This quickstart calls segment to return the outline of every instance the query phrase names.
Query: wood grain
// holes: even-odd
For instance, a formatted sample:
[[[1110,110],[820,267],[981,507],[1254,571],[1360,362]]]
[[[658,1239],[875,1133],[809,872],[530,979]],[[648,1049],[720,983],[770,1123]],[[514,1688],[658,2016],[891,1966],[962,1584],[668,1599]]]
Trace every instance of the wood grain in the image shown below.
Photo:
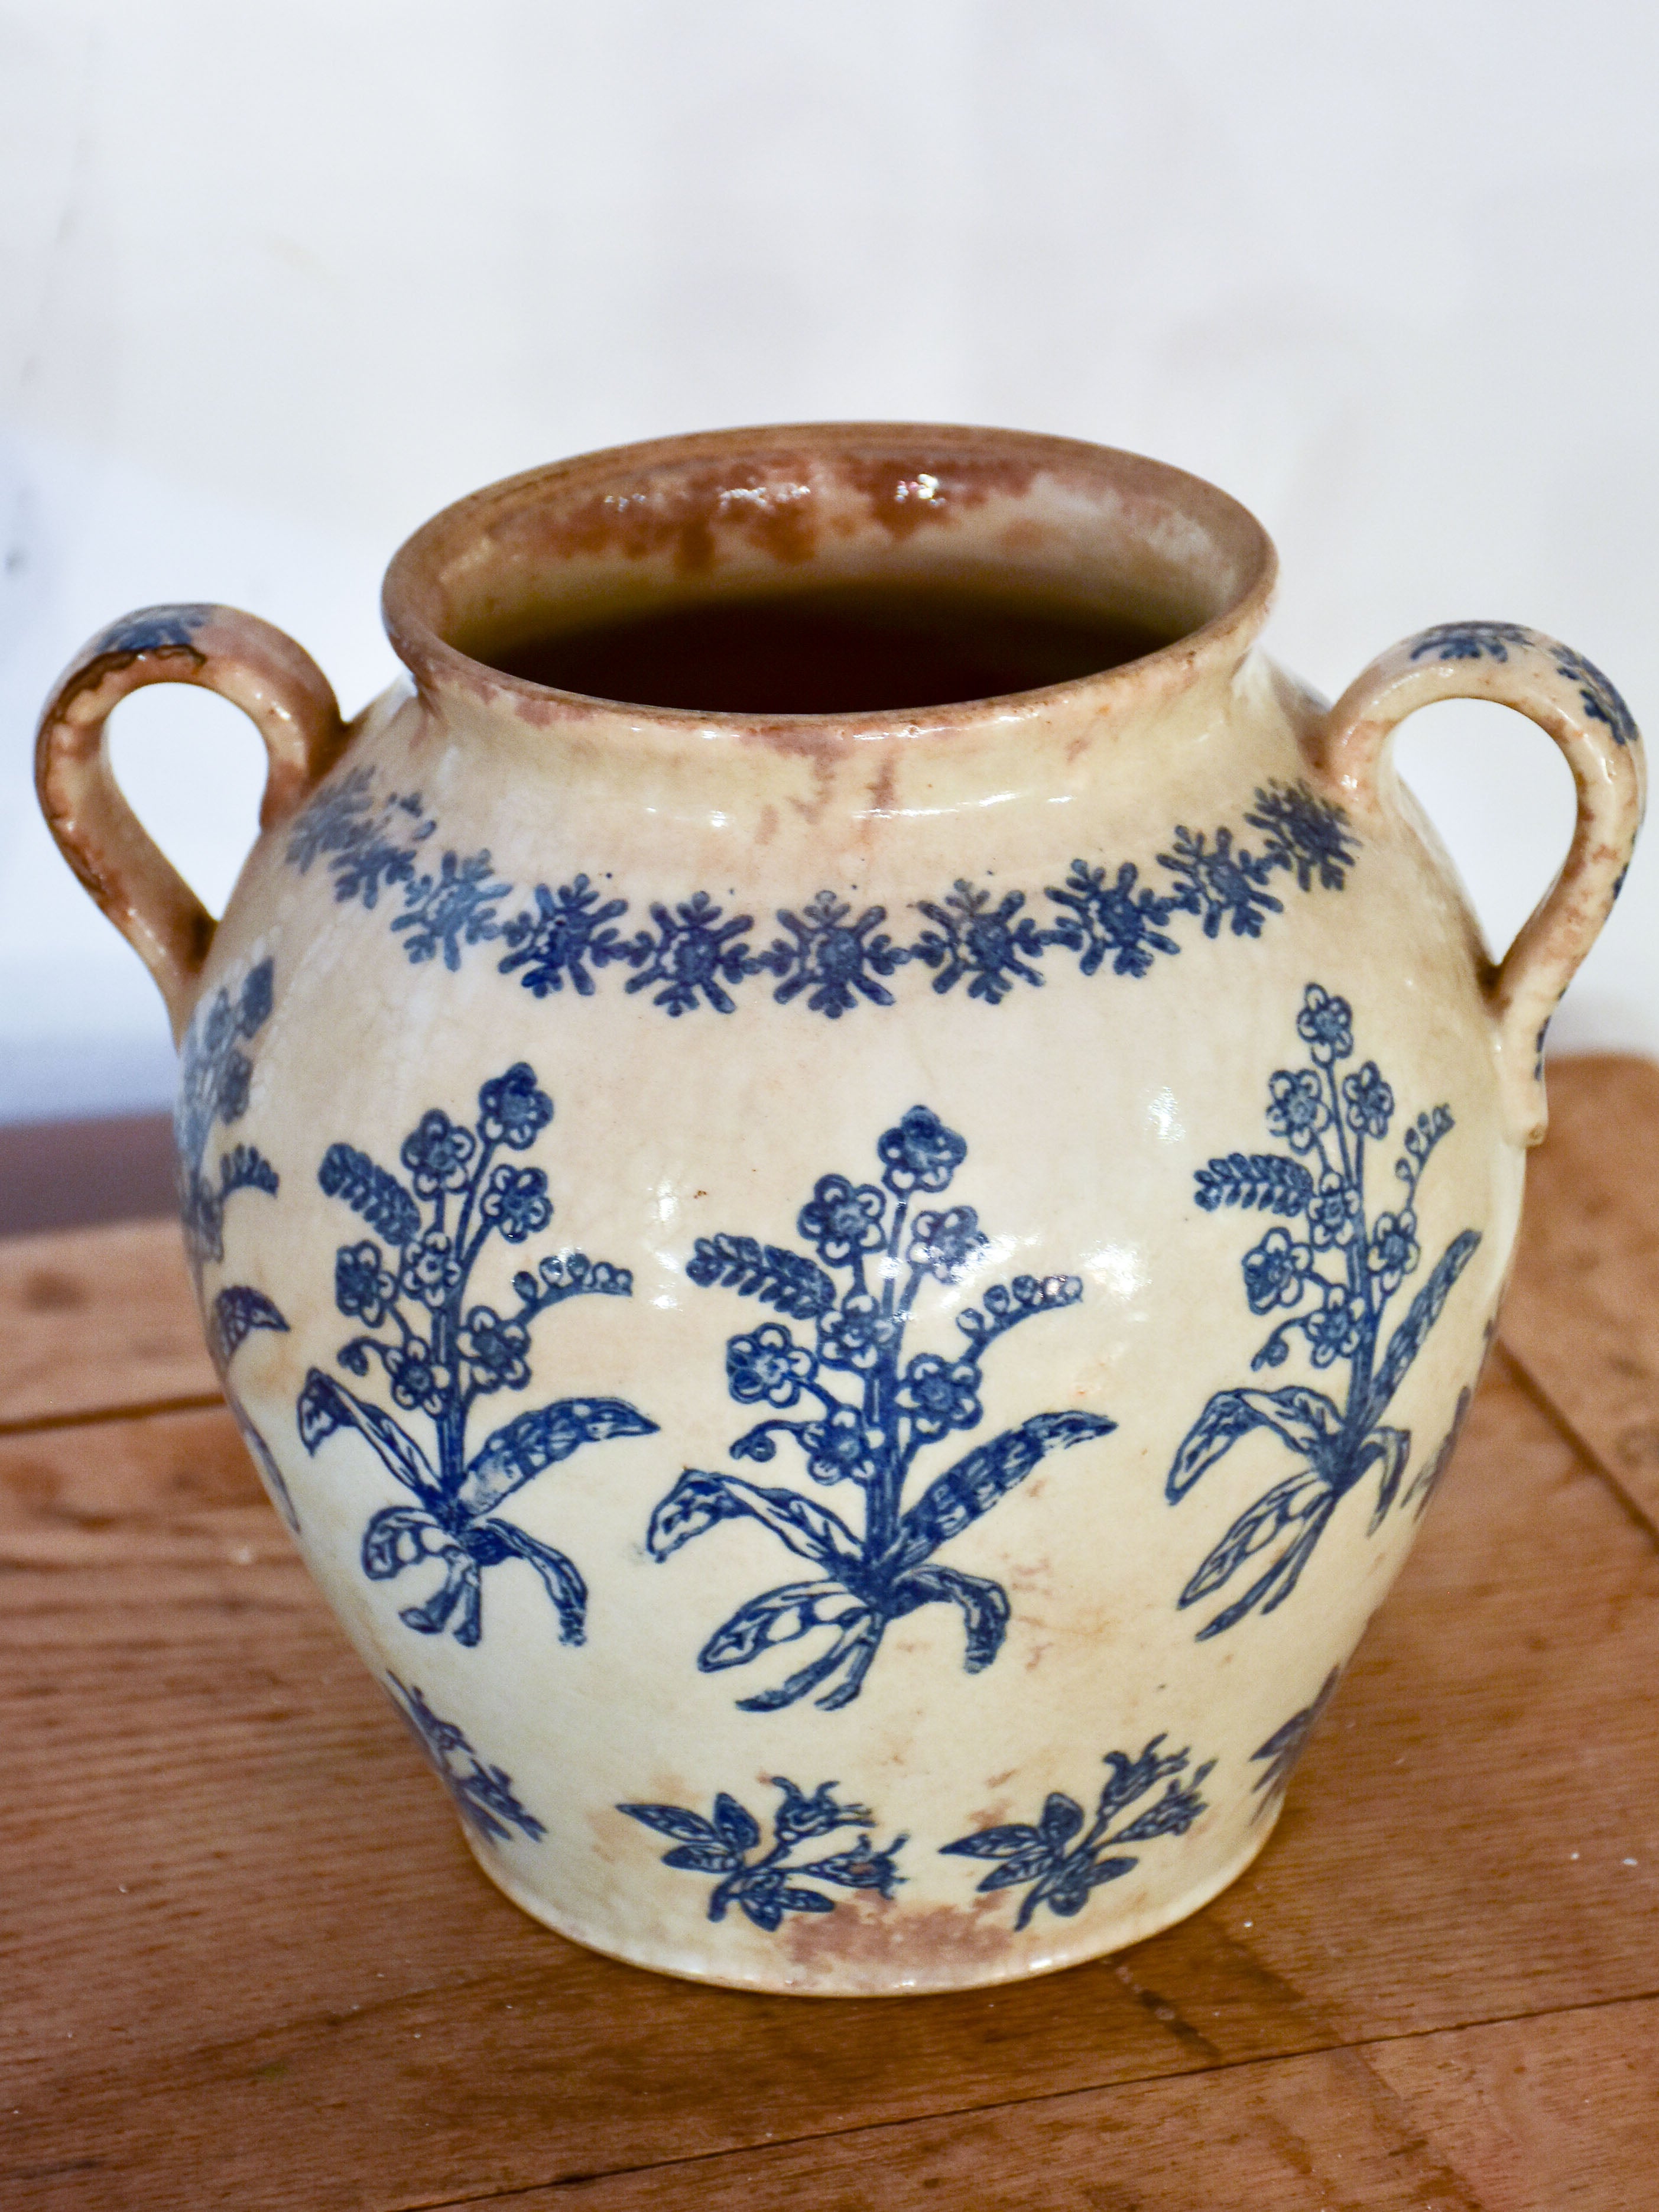
[[[1072,2205],[1098,2212],[1638,2212],[1631,2185],[1651,2164],[1659,2062],[1659,2005],[1620,2004],[1219,2069],[1204,2080],[1143,2082],[894,2126],[853,2130],[830,2138],[489,2197],[500,2212],[748,2212],[810,2203],[815,2212],[925,2212],[946,2205],[984,2212],[1047,2212]]]
[[[216,1382],[206,1355],[175,1222],[142,1222],[0,1241],[0,1431],[47,1419],[218,1396]]]
[[[1584,1056],[1550,1064],[1551,1133],[1532,1163],[1515,1278],[1503,1315],[1503,1334],[1540,1389],[1650,1522],[1659,1528],[1659,1066],[1633,1058]]]

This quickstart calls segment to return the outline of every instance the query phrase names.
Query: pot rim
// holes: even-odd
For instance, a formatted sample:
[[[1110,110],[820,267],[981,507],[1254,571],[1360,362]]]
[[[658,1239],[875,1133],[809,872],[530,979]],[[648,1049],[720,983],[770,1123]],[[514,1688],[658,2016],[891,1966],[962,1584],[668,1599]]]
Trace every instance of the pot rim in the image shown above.
[[[1232,673],[1265,622],[1277,582],[1277,551],[1266,529],[1242,503],[1200,477],[1149,457],[1066,437],[973,426],[857,420],[704,431],[607,447],[541,465],[482,488],[439,512],[409,537],[393,556],[384,577],[381,609],[387,636],[422,694],[458,690],[511,707],[531,723],[621,718],[635,729],[744,735],[798,732],[805,739],[917,737],[1046,714],[1062,705],[1107,714],[1190,681],[1204,667]],[[1195,528],[1217,561],[1232,562],[1237,578],[1224,604],[1209,617],[1137,659],[1035,689],[923,707],[826,713],[749,712],[650,705],[565,690],[507,672],[451,642],[444,634],[447,578],[478,571],[497,532],[539,512],[591,519],[623,494],[666,489],[701,468],[700,508],[682,512],[678,528],[708,531],[716,503],[733,489],[757,496],[756,487],[726,481],[763,469],[866,471],[869,484],[891,484],[888,491],[866,490],[872,515],[899,537],[916,526],[914,515],[880,517],[878,505],[913,494],[928,461],[956,471],[962,504],[976,505],[994,491],[1021,491],[1045,473],[1072,489]]]

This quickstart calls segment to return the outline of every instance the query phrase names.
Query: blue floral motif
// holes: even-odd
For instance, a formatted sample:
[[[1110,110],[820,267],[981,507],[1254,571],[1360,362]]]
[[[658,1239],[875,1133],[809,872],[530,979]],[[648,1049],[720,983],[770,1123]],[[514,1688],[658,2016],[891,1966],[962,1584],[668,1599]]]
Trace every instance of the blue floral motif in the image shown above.
[[[194,1015],[183,1042],[174,1129],[181,1216],[187,1257],[199,1299],[207,1263],[223,1260],[223,1218],[227,1200],[241,1189],[256,1189],[274,1196],[280,1187],[277,1171],[256,1147],[240,1142],[220,1154],[211,1178],[204,1166],[214,1127],[231,1125],[243,1118],[250,1101],[253,1062],[241,1047],[255,1039],[274,1007],[274,963],[268,958],[250,969],[235,989],[222,988]],[[234,1284],[220,1286],[207,1310],[207,1343],[229,1407],[283,1516],[296,1533],[301,1524],[291,1495],[268,1443],[241,1403],[228,1377],[234,1353],[256,1329],[286,1334],[289,1324],[270,1297],[249,1285]]]
[[[1380,1141],[1385,1138],[1395,1109],[1394,1095],[1374,1061],[1366,1061],[1358,1072],[1344,1077],[1342,1090],[1348,1126],[1357,1133]]]
[[[1436,1493],[1453,1455],[1474,1396],[1473,1388],[1466,1384],[1460,1392],[1450,1425],[1437,1449],[1422,1466],[1401,1498],[1401,1508],[1415,1501],[1416,1517],[1420,1519]],[[1489,1343],[1493,1329],[1490,1323],[1487,1331]]]
[[[813,1371],[813,1355],[804,1347],[796,1346],[787,1326],[769,1322],[750,1334],[735,1336],[728,1340],[726,1359],[729,1394],[740,1403],[763,1401],[781,1410],[799,1402],[803,1385]]]
[[[772,999],[836,1022],[863,1004],[885,1008],[897,1002],[890,981],[908,966],[928,970],[933,992],[946,996],[960,987],[982,1006],[1000,1006],[1018,983],[1041,985],[1048,956],[1057,948],[1076,956],[1080,973],[1143,978],[1182,948],[1170,927],[1177,915],[1199,916],[1204,936],[1259,936],[1266,918],[1284,909],[1271,887],[1278,875],[1292,876],[1300,891],[1344,890],[1358,845],[1343,810],[1304,781],[1258,787],[1245,820],[1264,835],[1260,854],[1246,849],[1228,825],[1196,834],[1182,825],[1159,863],[1176,878],[1172,890],[1153,889],[1136,862],[1073,860],[1066,879],[1043,890],[1054,912],[1045,920],[1024,891],[957,879],[945,895],[910,902],[927,926],[908,943],[889,932],[887,907],[861,908],[830,887],[775,915],[783,932],[762,951],[751,946],[752,914],[729,914],[705,890],[647,904],[652,926],[624,933],[630,900],[599,889],[611,878],[582,873],[556,889],[539,883],[510,920],[501,916],[514,886],[495,879],[490,854],[445,849],[432,867],[422,848],[438,831],[418,793],[374,797],[374,770],[363,765],[332,775],[291,827],[285,856],[301,874],[325,859],[337,899],[374,908],[384,891],[404,903],[391,926],[415,963],[442,957],[453,970],[472,945],[499,941],[507,949],[495,964],[538,998],[564,990],[593,997],[606,969],[628,970],[625,987],[675,1018],[702,1008],[730,1015],[756,978],[770,978]]]
[[[1246,1255],[1243,1266],[1248,1297],[1252,1312],[1266,1314],[1278,1305],[1295,1306],[1300,1303],[1312,1261],[1310,1246],[1293,1243],[1286,1231],[1276,1227],[1267,1232],[1261,1243]]]
[[[510,895],[511,885],[491,880],[490,854],[487,849],[465,860],[452,851],[443,854],[437,872],[416,875],[404,884],[404,911],[391,923],[393,932],[407,932],[404,948],[411,964],[430,961],[441,952],[445,966],[453,972],[459,969],[461,948],[492,940],[501,935],[495,902]]]
[[[555,893],[544,884],[534,889],[535,908],[523,911],[502,927],[501,937],[512,950],[497,965],[503,975],[522,969],[521,984],[538,998],[562,989],[567,976],[579,995],[593,996],[596,987],[589,968],[626,957],[615,923],[627,910],[628,900],[614,897],[604,900],[583,873]]]
[[[779,1686],[738,1701],[747,1711],[774,1711],[817,1691],[818,1705],[832,1711],[855,1699],[890,1622],[930,1603],[954,1603],[964,1616],[967,1671],[988,1668],[1004,1642],[1010,1603],[1000,1583],[932,1562],[939,1549],[990,1510],[1048,1455],[1109,1433],[1113,1421],[1083,1411],[1037,1413],[956,1461],[906,1507],[902,1493],[919,1453],[951,1431],[980,1425],[981,1364],[989,1346],[1018,1322],[1077,1304],[1083,1291],[1078,1277],[1023,1277],[992,1286],[956,1317],[966,1346],[952,1358],[926,1351],[902,1356],[918,1292],[930,1279],[956,1282],[987,1247],[971,1206],[910,1213],[913,1196],[945,1191],[967,1153],[966,1141],[927,1106],[915,1106],[878,1139],[881,1185],[820,1176],[797,1224],[822,1261],[732,1236],[699,1240],[686,1273],[694,1284],[734,1288],[817,1328],[811,1346],[771,1322],[728,1340],[726,1374],[732,1398],[780,1408],[732,1443],[733,1458],[765,1462],[775,1458],[780,1437],[793,1439],[817,1484],[851,1483],[861,1498],[861,1529],[797,1489],[761,1487],[732,1474],[688,1468],[651,1517],[647,1547],[661,1561],[726,1519],[752,1518],[817,1572],[750,1599],[708,1638],[697,1662],[705,1673],[747,1665],[775,1647],[829,1630],[829,1644]],[[800,1397],[817,1402],[816,1418],[787,1418]],[[826,1268],[848,1277],[838,1291]]]
[[[1333,1667],[1314,1699],[1284,1723],[1251,1756],[1253,1762],[1265,1762],[1264,1771],[1253,1784],[1253,1793],[1261,1793],[1253,1820],[1260,1819],[1284,1793],[1309,1739],[1334,1696],[1343,1670]]]
[[[250,969],[234,994],[222,988],[205,1007],[198,1007],[182,1042],[179,1086],[173,1115],[182,1219],[188,1255],[198,1282],[204,1262],[223,1258],[223,1208],[229,1197],[242,1188],[257,1188],[274,1196],[279,1186],[276,1172],[255,1147],[240,1144],[219,1157],[214,1178],[204,1171],[207,1148],[215,1126],[230,1126],[241,1119],[248,1105],[253,1063],[240,1047],[256,1036],[272,1012],[274,963],[268,958]]]
[[[744,934],[753,927],[753,918],[747,914],[728,918],[704,891],[672,909],[659,901],[650,907],[657,936],[641,932],[623,955],[637,970],[625,987],[632,994],[660,985],[651,1001],[675,1017],[696,1010],[701,1002],[724,1014],[736,1010],[729,992],[754,970]]]
[[[797,1225],[799,1233],[812,1244],[822,1260],[832,1266],[847,1264],[854,1255],[879,1250],[886,1239],[885,1198],[882,1190],[873,1185],[854,1186],[846,1176],[833,1175],[820,1178],[815,1186],[813,1199],[801,1209]]]
[[[531,1841],[540,1841],[546,1832],[544,1824],[518,1802],[509,1777],[501,1767],[485,1765],[458,1724],[441,1719],[432,1710],[418,1686],[407,1686],[394,1674],[388,1675],[396,1706],[464,1819],[488,1842],[510,1842],[514,1827]]]
[[[919,1105],[908,1109],[896,1127],[883,1133],[876,1147],[884,1171],[881,1179],[888,1189],[903,1199],[919,1188],[934,1194],[945,1189],[968,1153],[966,1140],[945,1127],[933,1109]]]
[[[1075,859],[1065,885],[1048,888],[1046,896],[1062,909],[1062,918],[1046,939],[1081,953],[1080,969],[1086,975],[1096,975],[1110,952],[1114,974],[1142,977],[1150,970],[1156,953],[1177,954],[1181,947],[1164,928],[1180,902],[1176,896],[1163,896],[1139,883],[1139,872],[1133,862],[1122,862],[1113,878],[1105,867],[1091,866]]]
[[[1022,914],[1026,895],[1018,890],[1006,892],[994,908],[993,893],[959,878],[942,905],[925,899],[916,902],[919,910],[937,927],[923,933],[910,949],[913,957],[935,971],[933,988],[936,994],[946,994],[967,975],[969,996],[997,1006],[1018,980],[1040,986],[1045,978],[1033,964],[1050,940],[1032,916]]]
[[[1417,635],[1409,657],[1413,662],[1431,656],[1443,662],[1477,659],[1486,657],[1501,663],[1508,661],[1510,647],[1528,648],[1538,642],[1533,632],[1513,623],[1476,621],[1438,624]]]
[[[1287,786],[1274,781],[1255,793],[1255,811],[1247,812],[1244,820],[1264,833],[1264,858],[1268,864],[1294,872],[1302,892],[1310,891],[1316,875],[1322,889],[1340,891],[1346,887],[1346,870],[1354,864],[1356,840],[1339,805],[1314,793],[1304,781]]]
[[[884,907],[870,907],[850,923],[851,905],[824,889],[799,913],[780,908],[776,918],[790,934],[751,963],[751,972],[769,972],[781,978],[772,995],[778,1004],[787,1004],[805,991],[808,1008],[833,1020],[856,1006],[855,993],[877,1006],[891,1006],[895,998],[884,981],[914,956],[879,928],[888,915]]]
[[[319,859],[325,861],[339,902],[361,902],[367,911],[376,907],[381,890],[413,884],[418,847],[435,832],[436,823],[424,816],[420,794],[391,793],[376,805],[374,794],[374,774],[368,766],[359,766],[326,781],[292,824],[285,852],[286,860],[303,876]]]
[[[186,651],[199,661],[203,657],[192,642],[197,633],[210,621],[217,611],[210,603],[182,603],[149,608],[125,617],[100,633],[89,649],[89,657],[124,656],[131,659],[147,653],[164,655]]]
[[[1559,674],[1579,687],[1582,708],[1588,718],[1602,723],[1620,747],[1639,741],[1639,732],[1629,708],[1612,682],[1595,665],[1566,647],[1554,648],[1554,665]]]
[[[1212,840],[1177,825],[1173,854],[1158,855],[1159,863],[1175,876],[1178,887],[1175,902],[1179,909],[1201,916],[1205,937],[1214,939],[1226,920],[1234,936],[1259,937],[1267,914],[1283,912],[1283,903],[1267,889],[1278,863],[1271,855],[1253,856],[1245,847],[1236,846],[1231,829],[1219,829]]]
[[[318,1176],[324,1193],[347,1204],[378,1235],[339,1248],[333,1281],[337,1310],[363,1327],[337,1354],[342,1368],[362,1378],[379,1362],[396,1407],[425,1415],[435,1432],[432,1455],[388,1412],[316,1367],[308,1371],[297,1407],[301,1439],[311,1455],[339,1430],[355,1431],[413,1502],[382,1507],[366,1525],[361,1561],[370,1580],[386,1581],[432,1560],[443,1570],[441,1587],[398,1616],[412,1630],[476,1646],[483,1632],[481,1575],[514,1557],[538,1573],[553,1605],[563,1643],[583,1641],[587,1591],[570,1559],[494,1512],[504,1499],[585,1444],[654,1433],[657,1425],[624,1400],[599,1397],[562,1399],[515,1417],[467,1452],[470,1417],[479,1399],[529,1387],[532,1322],[572,1296],[631,1296],[630,1273],[579,1253],[548,1256],[511,1278],[517,1305],[505,1314],[466,1295],[474,1270],[492,1236],[514,1246],[546,1229],[554,1213],[544,1170],[498,1159],[500,1150],[526,1152],[553,1119],[553,1103],[522,1061],[480,1086],[477,1121],[468,1129],[436,1107],[424,1114],[399,1151],[409,1186],[354,1147],[337,1142],[325,1152]]]
[[[1232,1154],[1198,1170],[1196,1196],[1200,1209],[1255,1206],[1308,1222],[1308,1242],[1273,1228],[1242,1261],[1247,1300],[1256,1314],[1289,1309],[1254,1357],[1253,1369],[1283,1366],[1298,1333],[1315,1370],[1348,1367],[1345,1403],[1300,1384],[1275,1390],[1229,1389],[1213,1395],[1181,1445],[1167,1478],[1166,1496],[1175,1504],[1244,1436],[1264,1428],[1292,1452],[1299,1465],[1235,1520],[1188,1583],[1177,1602],[1184,1609],[1212,1595],[1248,1569],[1255,1577],[1200,1631],[1200,1641],[1227,1631],[1253,1610],[1273,1611],[1291,1595],[1341,1498],[1374,1469],[1379,1490],[1370,1528],[1374,1534],[1395,1502],[1411,1451],[1411,1432],[1382,1425],[1383,1416],[1480,1239],[1471,1229],[1453,1238],[1382,1348],[1384,1310],[1420,1262],[1416,1202],[1419,1182],[1436,1146],[1455,1125],[1445,1105],[1424,1112],[1406,1129],[1394,1174],[1403,1187],[1403,1204],[1368,1216],[1365,1205],[1366,1145],[1385,1140],[1395,1110],[1393,1095],[1374,1061],[1339,1079],[1338,1065],[1354,1053],[1352,1012],[1346,1002],[1310,983],[1296,1024],[1314,1065],[1272,1073],[1267,1126],[1302,1158]]]
[[[1272,1077],[1267,1121],[1270,1133],[1290,1144],[1294,1152],[1307,1153],[1331,1123],[1332,1114],[1316,1070],[1279,1071]]]
[[[1021,1886],[1026,1889],[1014,1926],[1024,1930],[1041,1905],[1060,1917],[1072,1917],[1081,1911],[1095,1888],[1127,1875],[1139,1862],[1126,1847],[1185,1833],[1207,1808],[1200,1791],[1215,1763],[1211,1760],[1188,1771],[1191,1752],[1164,1753],[1162,1734],[1149,1742],[1137,1759],[1115,1750],[1104,1757],[1109,1773],[1087,1832],[1084,1808],[1064,1792],[1051,1792],[1036,1822],[988,1826],[940,1848],[943,1854],[1000,1862],[977,1885],[980,1894]],[[1162,1796],[1115,1829],[1112,1824],[1161,1783],[1165,1784]]]
[[[890,1902],[901,1877],[895,1861],[908,1838],[900,1834],[883,1850],[874,1848],[866,1826],[873,1817],[866,1807],[836,1802],[834,1782],[822,1783],[810,1796],[782,1775],[770,1779],[782,1800],[772,1815],[773,1842],[763,1852],[761,1824],[731,1795],[722,1791],[714,1798],[711,1819],[680,1807],[659,1803],[622,1803],[616,1809],[647,1827],[677,1840],[660,1862],[672,1869],[720,1876],[708,1900],[708,1918],[719,1923],[734,1904],[757,1928],[775,1932],[787,1912],[828,1913],[837,1902],[821,1890],[801,1886],[809,1880],[852,1890],[871,1890]],[[804,1862],[794,1855],[799,1847],[848,1826],[866,1828],[854,1847]]]

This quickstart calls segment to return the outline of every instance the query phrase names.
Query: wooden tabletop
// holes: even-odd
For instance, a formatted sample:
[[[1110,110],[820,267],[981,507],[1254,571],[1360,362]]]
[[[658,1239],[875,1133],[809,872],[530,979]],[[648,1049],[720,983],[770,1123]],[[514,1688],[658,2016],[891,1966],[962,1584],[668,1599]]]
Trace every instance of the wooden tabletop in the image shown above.
[[[444,1796],[302,1574],[216,1394],[170,1227],[149,1222],[0,1242],[0,2185],[7,2212],[47,2208],[429,2208],[488,2204],[493,2212],[1086,2207],[1093,2212],[1643,2211],[1659,2191],[1659,1067],[1603,1058],[1556,1066],[1552,1138],[1535,1160],[1521,1260],[1483,1391],[1411,1564],[1372,1627],[1296,1778],[1279,1832],[1248,1874],[1195,1918],[1113,1960],[1016,1987],[913,2000],[814,2002],[736,1995],[664,1979],[568,1945],[515,1911],[472,1865]]]

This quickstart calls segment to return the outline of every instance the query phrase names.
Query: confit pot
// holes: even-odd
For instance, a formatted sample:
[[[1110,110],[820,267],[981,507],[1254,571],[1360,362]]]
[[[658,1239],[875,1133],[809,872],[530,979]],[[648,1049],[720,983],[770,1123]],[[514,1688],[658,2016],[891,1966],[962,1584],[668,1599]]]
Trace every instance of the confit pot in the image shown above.
[[[1643,805],[1638,732],[1612,684],[1576,652],[1510,623],[1457,622],[1407,639],[1328,707],[1260,653],[1275,557],[1261,526],[1220,491],[1150,460],[1056,439],[921,426],[841,425],[697,435],[570,460],[476,494],[422,528],[391,565],[384,613],[407,676],[347,724],[316,665],[281,632],[222,605],[152,607],[97,636],[65,673],[40,726],[40,792],[63,851],[161,987],[182,1050],[176,1125],[185,1235],[210,1343],[248,1447],[324,1594],[434,1762],[489,1878],[549,1927],[630,1961],[731,1985],[826,1995],[928,1991],[1041,1972],[1127,1945],[1197,1909],[1262,1848],[1297,1755],[1407,1553],[1490,1343],[1518,1219],[1525,1150],[1544,1130],[1543,1030],[1618,891]],[[1004,696],[839,713],[628,705],[507,672],[516,640],[620,617],[781,600],[830,584],[877,595],[1018,589],[1139,626],[1137,657]],[[1577,781],[1578,825],[1563,872],[1499,965],[1388,750],[1403,715],[1452,695],[1501,701],[1552,735]],[[162,680],[216,689],[253,718],[270,754],[261,836],[216,926],[138,826],[110,775],[104,722],[126,692]]]

